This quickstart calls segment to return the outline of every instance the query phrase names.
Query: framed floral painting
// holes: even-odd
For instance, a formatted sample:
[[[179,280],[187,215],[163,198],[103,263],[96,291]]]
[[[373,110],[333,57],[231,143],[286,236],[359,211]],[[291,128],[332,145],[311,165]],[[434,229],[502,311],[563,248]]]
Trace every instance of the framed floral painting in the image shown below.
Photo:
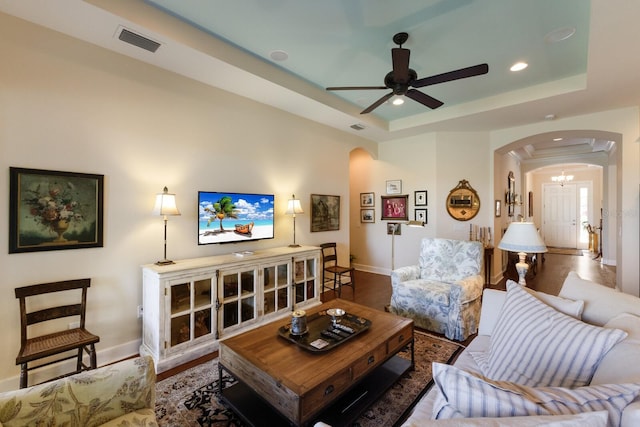
[[[103,247],[103,196],[104,176],[102,175],[10,167],[9,253],[42,251],[96,247]]]

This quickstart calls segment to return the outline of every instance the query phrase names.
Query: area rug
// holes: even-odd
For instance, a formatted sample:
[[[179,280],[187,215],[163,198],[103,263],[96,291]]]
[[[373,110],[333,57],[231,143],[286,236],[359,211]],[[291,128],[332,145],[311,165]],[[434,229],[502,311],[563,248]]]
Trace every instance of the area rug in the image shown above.
[[[219,384],[217,362],[217,358],[158,382],[156,389],[156,416],[161,427],[187,426],[218,426],[243,427],[242,423],[234,413],[223,405],[218,396],[218,388]],[[460,344],[430,334],[415,331],[415,370],[408,372],[375,403],[364,412],[353,427],[392,426],[404,419],[406,413],[429,388],[432,382],[431,362],[451,363],[463,348]],[[225,374],[222,379],[223,387],[231,385],[234,381]],[[410,359],[410,352],[406,350],[398,354],[402,357]]]
[[[546,253],[553,254],[570,255],[577,256],[581,256],[583,255],[583,251],[578,249],[567,248],[563,248],[547,247],[548,252]]]

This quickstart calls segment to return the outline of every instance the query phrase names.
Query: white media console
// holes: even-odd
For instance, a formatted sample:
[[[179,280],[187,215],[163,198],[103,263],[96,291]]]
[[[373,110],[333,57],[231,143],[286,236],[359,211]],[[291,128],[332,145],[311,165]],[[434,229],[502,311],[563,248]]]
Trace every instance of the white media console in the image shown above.
[[[142,266],[143,282],[143,333],[140,354],[152,356],[158,373],[218,350],[218,340],[246,331],[266,322],[291,316],[293,310],[320,304],[321,281],[320,248],[311,246],[296,247],[281,247],[250,252],[246,251],[216,256],[179,260],[173,264],[161,266],[152,264]]]

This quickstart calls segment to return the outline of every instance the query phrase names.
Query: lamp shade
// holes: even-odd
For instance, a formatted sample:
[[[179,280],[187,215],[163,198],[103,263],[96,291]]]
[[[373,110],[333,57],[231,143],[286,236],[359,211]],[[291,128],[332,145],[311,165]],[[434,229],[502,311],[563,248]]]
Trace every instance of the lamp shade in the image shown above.
[[[540,236],[534,223],[528,222],[512,222],[509,226],[505,234],[502,238],[497,248],[512,252],[539,253],[547,252],[546,245]]]
[[[304,213],[303,209],[301,207],[300,200],[295,198],[295,195],[292,195],[292,199],[288,200],[288,205],[285,214],[292,215]]]
[[[175,194],[169,193],[167,187],[164,187],[163,192],[156,195],[155,205],[152,213],[155,215],[160,215],[164,216],[171,215],[181,215],[177,207],[176,202]]]

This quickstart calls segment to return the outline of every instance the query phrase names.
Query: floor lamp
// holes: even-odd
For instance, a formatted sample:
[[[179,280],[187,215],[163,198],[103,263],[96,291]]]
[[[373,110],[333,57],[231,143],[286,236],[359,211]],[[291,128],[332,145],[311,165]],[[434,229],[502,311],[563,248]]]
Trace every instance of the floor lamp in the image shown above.
[[[519,262],[515,265],[519,276],[519,285],[526,286],[525,277],[529,268],[526,259],[527,253],[542,253],[547,252],[547,248],[538,231],[534,223],[528,222],[512,222],[499,243],[498,248],[506,251],[517,252],[519,256]]]
[[[176,204],[175,194],[168,193],[168,188],[165,186],[162,193],[158,193],[156,196],[155,205],[153,210],[153,214],[163,216],[164,222],[164,258],[161,260],[156,262],[156,265],[165,265],[174,264],[174,262],[167,259],[167,224],[169,215],[176,216],[181,215]]]
[[[392,233],[391,246],[392,246],[391,251],[391,271],[395,270],[395,265],[394,260],[395,256],[394,252],[395,244],[395,236],[400,225],[404,224],[410,227],[424,227],[425,223],[421,221],[407,221],[409,222],[395,223],[391,226],[393,227]]]
[[[285,214],[293,216],[293,244],[289,245],[289,247],[300,247],[300,245],[296,243],[296,236],[295,232],[296,228],[295,224],[296,218],[296,214],[305,213],[301,207],[300,200],[295,198],[295,195],[292,194],[292,198],[288,201],[288,205],[287,210]]]

